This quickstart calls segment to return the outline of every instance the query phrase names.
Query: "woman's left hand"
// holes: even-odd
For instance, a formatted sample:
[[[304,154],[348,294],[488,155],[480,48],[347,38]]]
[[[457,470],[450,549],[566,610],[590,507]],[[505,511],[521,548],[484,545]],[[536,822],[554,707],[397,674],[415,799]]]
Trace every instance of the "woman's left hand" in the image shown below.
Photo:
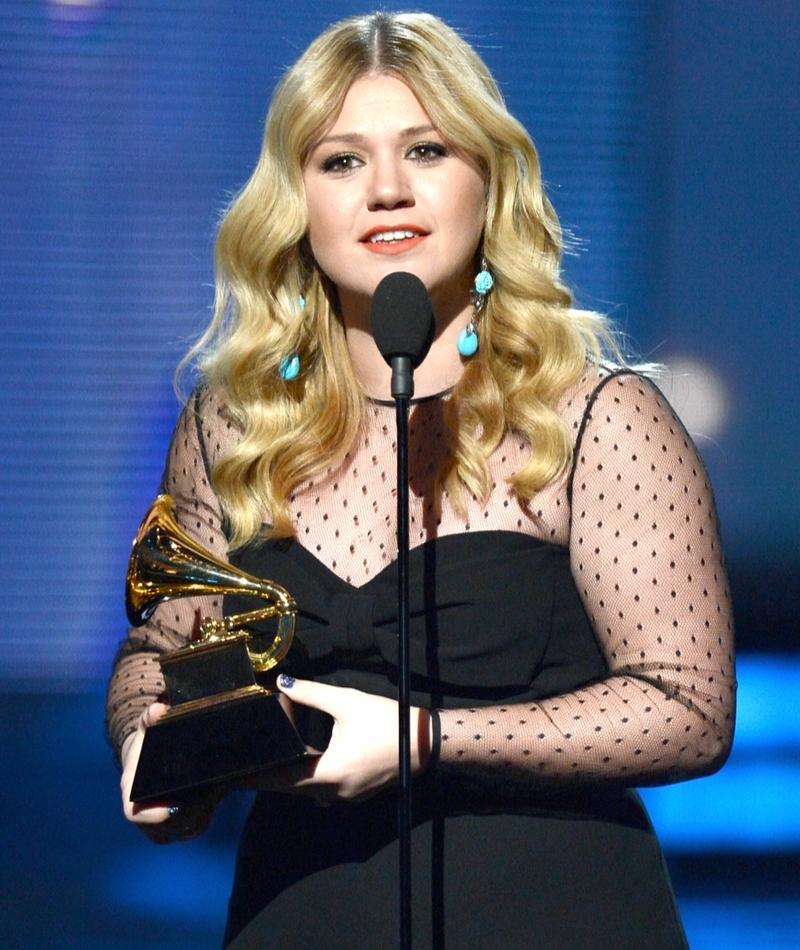
[[[398,705],[396,701],[356,690],[282,676],[277,679],[281,692],[293,702],[326,712],[333,718],[333,728],[328,748],[319,757],[270,774],[266,782],[259,780],[259,787],[267,785],[274,790],[295,791],[310,795],[322,804],[339,799],[350,800],[364,799],[381,789],[396,782],[398,778]],[[426,768],[430,752],[430,716],[428,710],[412,707],[410,713],[411,774],[418,774]]]

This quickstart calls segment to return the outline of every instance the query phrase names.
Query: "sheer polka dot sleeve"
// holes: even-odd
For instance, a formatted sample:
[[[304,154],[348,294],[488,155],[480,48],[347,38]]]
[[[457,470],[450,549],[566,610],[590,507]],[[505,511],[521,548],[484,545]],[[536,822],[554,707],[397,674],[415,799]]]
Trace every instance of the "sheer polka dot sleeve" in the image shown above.
[[[160,653],[187,645],[201,617],[222,615],[222,599],[217,597],[186,597],[160,604],[144,626],[130,630],[117,655],[107,693],[106,722],[109,738],[117,756],[125,739],[136,727],[140,714],[150,703],[164,698],[164,684],[158,660]],[[217,556],[226,557],[227,545],[220,508],[212,487],[209,473],[212,462],[235,435],[218,402],[212,395],[201,393],[190,401],[178,420],[171,442],[161,488],[175,499],[178,524],[192,537]]]
[[[456,764],[471,769],[500,768],[543,784],[564,782],[622,782],[627,785],[661,784],[710,773],[724,764],[732,741],[735,701],[732,617],[714,502],[706,471],[691,440],[658,389],[638,376],[626,374],[604,379],[590,401],[577,445],[571,494],[570,554],[573,576],[608,667],[606,678],[577,691],[521,706],[440,712],[442,736],[440,758],[444,767]]]

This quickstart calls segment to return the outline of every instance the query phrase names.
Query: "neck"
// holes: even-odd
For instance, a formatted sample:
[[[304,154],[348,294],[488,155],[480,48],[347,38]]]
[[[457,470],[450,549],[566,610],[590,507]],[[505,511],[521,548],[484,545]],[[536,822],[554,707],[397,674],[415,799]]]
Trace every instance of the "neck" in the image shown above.
[[[440,307],[434,297],[437,327],[435,337],[427,356],[414,373],[415,398],[437,395],[453,387],[458,381],[463,371],[463,362],[457,350],[458,336],[470,320],[473,310],[471,304],[454,309],[450,314]],[[384,400],[391,398],[391,370],[378,349],[369,329],[369,301],[340,299],[344,320],[348,348],[353,368],[365,394],[375,399]]]
[[[414,396],[422,398],[440,393],[453,387],[458,381],[463,371],[463,363],[457,349],[457,337],[470,318],[471,310],[467,309],[463,316],[463,323],[454,319],[443,330],[438,331],[427,356],[414,373]],[[390,399],[391,369],[379,351],[371,334],[362,328],[349,326],[346,330],[348,348],[355,373],[364,391],[368,396],[378,399]]]

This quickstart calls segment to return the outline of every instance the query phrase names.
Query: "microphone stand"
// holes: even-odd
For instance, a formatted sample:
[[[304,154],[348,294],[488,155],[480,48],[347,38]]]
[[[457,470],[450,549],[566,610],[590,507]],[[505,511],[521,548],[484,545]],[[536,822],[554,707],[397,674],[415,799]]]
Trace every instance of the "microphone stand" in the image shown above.
[[[411,921],[411,834],[412,818],[411,795],[409,625],[409,501],[408,474],[408,417],[410,400],[414,393],[413,370],[410,357],[398,355],[391,360],[392,370],[391,393],[396,403],[397,452],[398,617],[399,621],[398,644],[399,783],[398,822],[400,879],[400,950],[412,950]]]
[[[400,271],[385,275],[375,290],[370,310],[372,332],[379,351],[391,367],[391,394],[396,403],[397,445],[398,633],[398,768],[399,772],[398,831],[400,878],[400,950],[411,950],[411,837],[412,815],[411,788],[409,602],[409,509],[408,464],[408,417],[410,401],[414,393],[413,369],[423,361],[432,343],[435,332],[435,318],[431,299],[422,281],[413,274]]]

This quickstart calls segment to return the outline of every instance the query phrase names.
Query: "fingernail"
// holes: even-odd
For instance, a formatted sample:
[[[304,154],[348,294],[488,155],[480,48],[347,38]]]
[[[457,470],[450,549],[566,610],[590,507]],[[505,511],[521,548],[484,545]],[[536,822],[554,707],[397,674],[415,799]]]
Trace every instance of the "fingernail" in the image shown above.
[[[278,676],[278,682],[281,687],[287,689],[291,689],[295,684],[295,678],[283,673]]]
[[[168,813],[169,817],[176,817],[180,812],[180,806],[170,806],[168,809]]]

